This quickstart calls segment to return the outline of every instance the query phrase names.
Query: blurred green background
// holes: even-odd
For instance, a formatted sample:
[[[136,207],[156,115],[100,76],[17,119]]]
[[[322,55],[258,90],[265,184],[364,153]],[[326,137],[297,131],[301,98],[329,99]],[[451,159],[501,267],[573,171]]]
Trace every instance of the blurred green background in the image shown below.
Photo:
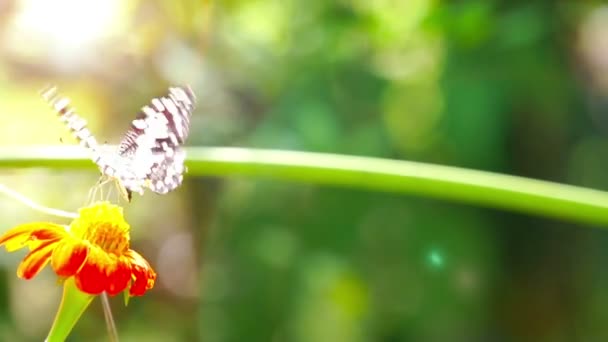
[[[141,106],[173,84],[191,84],[199,99],[188,146],[237,146],[338,153],[420,161],[492,171],[608,190],[608,8],[599,1],[415,0],[271,1],[151,1],[5,0],[0,5],[0,143],[5,146],[74,144],[73,140],[37,94],[45,84],[57,84],[87,120],[100,141],[117,142]],[[111,300],[122,341],[382,341],[608,341],[608,233],[596,228],[429,199],[246,177],[198,178],[190,176],[179,190],[165,196],[138,196],[125,210],[132,227],[133,247],[147,257],[160,276],[155,288],[144,297],[133,299],[125,308],[120,296]],[[30,282],[15,278],[15,270],[22,254],[1,252],[0,341],[39,341],[45,338],[57,307],[61,290],[49,269]],[[49,206],[76,211],[99,175],[92,171],[1,170],[0,182]],[[74,329],[71,341],[107,341],[102,308],[97,300]],[[2,232],[20,222],[50,219],[6,198],[0,201]]]

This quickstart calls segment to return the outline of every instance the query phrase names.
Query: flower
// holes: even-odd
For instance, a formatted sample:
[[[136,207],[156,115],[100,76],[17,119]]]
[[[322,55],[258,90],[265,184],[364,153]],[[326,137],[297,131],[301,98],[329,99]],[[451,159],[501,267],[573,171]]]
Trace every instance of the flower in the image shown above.
[[[87,294],[96,295],[105,291],[110,295],[115,295],[128,288],[130,296],[140,296],[153,287],[156,279],[156,274],[147,261],[139,254],[129,248],[129,225],[124,219],[121,207],[105,202],[96,202],[90,206],[80,209],[79,214],[68,227],[52,223],[42,222],[26,223],[13,228],[0,237],[0,246],[4,244],[7,251],[11,252],[27,246],[30,250],[18,267],[17,274],[21,278],[30,279],[37,275],[49,262],[58,276],[66,278],[73,277],[77,288]]]

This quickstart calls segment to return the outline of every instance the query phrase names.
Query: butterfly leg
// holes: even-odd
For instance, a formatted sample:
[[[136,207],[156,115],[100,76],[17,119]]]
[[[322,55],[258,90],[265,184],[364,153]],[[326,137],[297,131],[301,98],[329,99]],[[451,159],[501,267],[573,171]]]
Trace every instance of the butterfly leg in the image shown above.
[[[111,201],[110,200],[113,194],[114,190],[114,188],[113,187],[109,187],[109,188],[105,197],[106,202],[107,201]]]
[[[89,190],[89,193],[87,197],[88,199],[88,203],[92,203],[98,200],[103,200],[104,198],[104,194],[103,187],[113,179],[113,178],[109,177],[105,175],[102,175],[99,179],[97,183]],[[111,192],[107,195],[110,196]]]
[[[87,202],[85,203],[89,204],[93,203],[95,201],[97,193],[99,189],[99,185],[101,182],[102,178],[100,178],[96,183],[96,184],[89,189],[87,196]]]
[[[119,195],[119,199],[122,199],[129,203],[131,202],[132,195],[132,191],[126,188],[116,179],[114,183],[117,191]]]
[[[94,194],[96,191],[96,186],[94,186],[90,188],[88,192],[86,202],[87,204],[91,204],[93,201]]]

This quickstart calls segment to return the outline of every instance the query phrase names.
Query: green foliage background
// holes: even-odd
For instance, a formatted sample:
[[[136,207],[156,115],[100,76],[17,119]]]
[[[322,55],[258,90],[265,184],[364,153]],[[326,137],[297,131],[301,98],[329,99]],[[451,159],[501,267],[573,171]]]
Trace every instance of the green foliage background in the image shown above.
[[[7,146],[53,144],[66,133],[36,96],[39,86],[54,81],[69,95],[97,134],[115,142],[137,109],[172,83],[191,83],[200,98],[188,144],[195,146],[233,146],[336,153],[436,163],[523,176],[606,190],[607,88],[604,74],[608,57],[600,52],[608,24],[607,9],[598,2],[469,0],[452,2],[429,1],[186,1],[124,2],[126,17],[113,37],[69,63],[50,53],[10,41],[19,30],[17,1],[3,10],[0,75],[1,142]],[[120,336],[126,341],[522,341],[603,340],[608,338],[605,264],[608,260],[606,231],[558,221],[412,196],[257,178],[231,176],[215,178],[189,177],[182,188],[171,195],[138,197],[126,211],[133,228],[133,242],[159,271],[159,283],[151,294],[122,307],[120,299],[113,302]],[[54,287],[52,275],[29,282],[14,279],[13,272],[19,257],[2,253],[3,273],[0,335],[7,340],[41,340],[51,320],[59,289]],[[81,205],[96,175],[87,171],[13,170],[4,172],[2,182],[48,205],[74,210]],[[75,328],[73,340],[105,340],[103,314],[94,307]],[[32,213],[8,203],[3,227],[34,219]],[[36,311],[40,329],[27,329]]]

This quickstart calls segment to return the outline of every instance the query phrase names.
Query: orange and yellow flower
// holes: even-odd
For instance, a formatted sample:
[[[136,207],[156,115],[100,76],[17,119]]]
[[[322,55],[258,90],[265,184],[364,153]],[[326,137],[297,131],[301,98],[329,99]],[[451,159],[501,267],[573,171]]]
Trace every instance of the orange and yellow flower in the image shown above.
[[[27,246],[30,251],[18,267],[17,274],[20,278],[30,279],[39,273],[49,262],[57,275],[64,278],[73,277],[78,288],[85,293],[95,295],[106,292],[110,295],[115,295],[128,288],[131,296],[142,295],[154,286],[156,274],[147,261],[138,253],[130,249],[129,224],[124,220],[122,208],[107,202],[99,202],[79,210],[79,216],[72,221],[69,227],[45,222],[26,223],[13,228],[0,237],[0,245],[5,245],[7,251],[11,252]]]

